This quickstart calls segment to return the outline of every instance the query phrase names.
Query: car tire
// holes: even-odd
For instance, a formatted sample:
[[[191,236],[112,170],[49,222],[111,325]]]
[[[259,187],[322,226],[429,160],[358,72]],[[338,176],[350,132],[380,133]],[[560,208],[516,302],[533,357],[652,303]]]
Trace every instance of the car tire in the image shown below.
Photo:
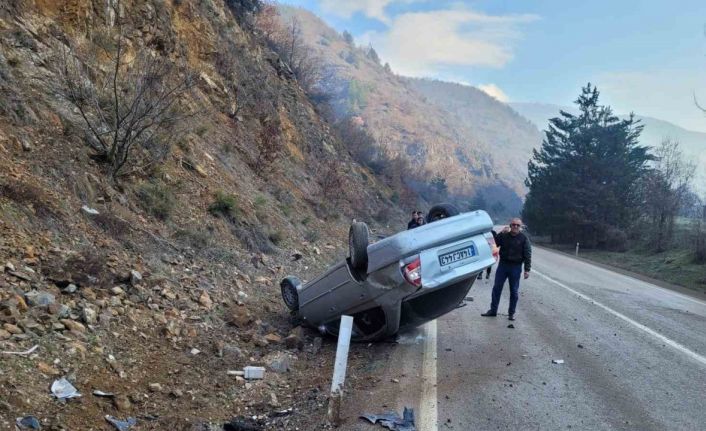
[[[450,217],[455,216],[461,214],[457,207],[452,204],[448,203],[442,203],[434,206],[429,210],[427,217],[427,224],[441,219]]]
[[[365,272],[367,271],[368,259],[367,249],[369,242],[369,230],[367,225],[362,222],[355,222],[351,224],[349,231],[349,254],[351,267],[355,270]]]
[[[280,284],[282,297],[285,304],[291,311],[298,311],[299,307],[298,287],[301,286],[301,281],[296,277],[287,277],[282,280]]]

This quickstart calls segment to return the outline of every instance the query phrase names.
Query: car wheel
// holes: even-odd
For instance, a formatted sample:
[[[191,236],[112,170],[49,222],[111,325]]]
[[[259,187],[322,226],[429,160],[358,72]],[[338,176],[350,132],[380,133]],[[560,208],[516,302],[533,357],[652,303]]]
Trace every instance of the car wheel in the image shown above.
[[[429,211],[427,217],[427,223],[454,216],[461,214],[457,207],[452,204],[448,203],[443,203],[433,206]]]
[[[367,225],[362,222],[355,222],[350,226],[349,233],[349,252],[350,262],[353,269],[365,272],[367,270],[368,260],[367,249],[369,242],[369,230]]]
[[[298,294],[297,287],[301,285],[301,281],[295,277],[288,277],[284,279],[280,282],[282,298],[285,304],[291,311],[297,311],[299,308],[299,299]]]

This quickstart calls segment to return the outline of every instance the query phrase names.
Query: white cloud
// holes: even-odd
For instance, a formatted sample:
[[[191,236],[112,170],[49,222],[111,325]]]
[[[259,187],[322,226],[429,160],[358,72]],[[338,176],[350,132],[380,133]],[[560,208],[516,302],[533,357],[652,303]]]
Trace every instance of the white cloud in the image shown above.
[[[406,13],[396,16],[391,22],[387,30],[368,32],[357,39],[365,44],[371,43],[385,61],[389,62],[395,71],[404,75],[415,76],[432,76],[445,66],[468,66],[477,65],[495,67],[502,67],[513,58],[512,46],[520,36],[517,25],[539,19],[534,15],[520,15],[492,16],[463,8],[455,9]]]
[[[506,93],[495,84],[489,83],[491,84],[487,84],[479,85],[478,88],[490,96],[501,102],[505,103],[509,102],[509,98]]]
[[[320,0],[320,6],[324,12],[347,18],[352,17],[355,13],[360,12],[370,18],[376,19],[386,24],[390,24],[391,20],[384,11],[389,4],[396,3],[413,3],[421,0]]]

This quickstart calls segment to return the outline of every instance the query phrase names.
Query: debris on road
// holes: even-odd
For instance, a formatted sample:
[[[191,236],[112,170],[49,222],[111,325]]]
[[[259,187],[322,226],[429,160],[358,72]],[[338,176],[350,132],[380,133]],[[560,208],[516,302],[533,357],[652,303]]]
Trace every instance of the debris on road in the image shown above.
[[[263,379],[264,377],[265,367],[250,366],[246,366],[242,371],[234,370],[228,370],[226,375],[244,377],[245,379],[254,380]]]
[[[581,349],[585,348],[584,347],[582,344],[578,344],[577,347]]]
[[[369,421],[370,423],[375,424],[379,423],[382,426],[392,431],[416,431],[414,415],[414,409],[405,407],[402,419],[396,412],[391,412],[378,415],[366,414],[361,415],[360,417]]]
[[[61,379],[54,381],[51,387],[51,391],[56,398],[61,399],[68,399],[82,396],[73,385],[65,378],[61,378]]]
[[[506,327],[512,329],[516,328],[514,326],[514,325],[515,324],[510,324]]]
[[[552,360],[552,363],[555,364],[563,364],[564,362],[564,360],[562,359],[556,359]]]
[[[41,425],[39,421],[36,417],[32,416],[27,416],[22,418],[17,418],[16,423],[17,427],[21,430],[27,429],[34,430],[41,430]]]
[[[464,300],[468,302],[473,302],[474,300],[474,298],[470,296],[466,296]]]
[[[129,417],[124,421],[118,419],[109,415],[105,415],[105,419],[114,426],[117,430],[122,431],[127,431],[133,426],[137,424],[137,420],[135,418]]]
[[[468,305],[466,302],[461,302],[463,303],[458,304],[456,308],[462,308]]]
[[[111,398],[115,396],[115,394],[101,391],[102,390],[94,390],[93,393],[93,395],[100,397],[102,397]]]

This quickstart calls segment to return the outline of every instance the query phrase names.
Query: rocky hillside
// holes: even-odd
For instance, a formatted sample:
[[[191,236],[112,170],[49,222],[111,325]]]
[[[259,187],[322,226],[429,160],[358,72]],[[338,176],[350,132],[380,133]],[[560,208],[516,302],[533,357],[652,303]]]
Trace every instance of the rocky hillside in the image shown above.
[[[322,340],[307,330],[294,327],[279,298],[278,280],[289,272],[308,279],[340,255],[349,219],[370,220],[372,214],[394,225],[405,222],[387,198],[391,193],[370,172],[353,162],[294,79],[284,72],[278,59],[249,28],[249,0],[11,0],[0,3],[0,429],[12,429],[16,417],[35,416],[47,430],[110,429],[104,417],[137,418],[140,429],[211,430],[234,417],[257,417],[259,429],[320,429],[325,411],[325,373],[311,371],[328,368],[329,354],[321,354]],[[53,380],[66,377],[82,395],[78,400],[57,400],[50,391]],[[255,364],[268,367],[265,381],[248,382],[225,373]],[[109,151],[111,141],[130,145]],[[331,345],[323,343],[323,352],[330,353]]]
[[[334,98],[339,115],[350,115],[359,120],[389,152],[406,156],[417,169],[427,171],[430,178],[438,175],[445,178],[451,192],[469,197],[490,188],[506,189],[516,206],[525,191],[523,184],[526,160],[522,163],[516,157],[508,158],[504,153],[520,145],[519,141],[528,140],[538,141],[538,132],[529,123],[506,106],[473,88],[466,88],[453,84],[409,79],[396,75],[367,48],[358,47],[329,27],[320,19],[306,10],[289,7],[280,7],[281,19],[286,25],[294,18],[300,23],[304,38],[328,66],[329,89]]]

